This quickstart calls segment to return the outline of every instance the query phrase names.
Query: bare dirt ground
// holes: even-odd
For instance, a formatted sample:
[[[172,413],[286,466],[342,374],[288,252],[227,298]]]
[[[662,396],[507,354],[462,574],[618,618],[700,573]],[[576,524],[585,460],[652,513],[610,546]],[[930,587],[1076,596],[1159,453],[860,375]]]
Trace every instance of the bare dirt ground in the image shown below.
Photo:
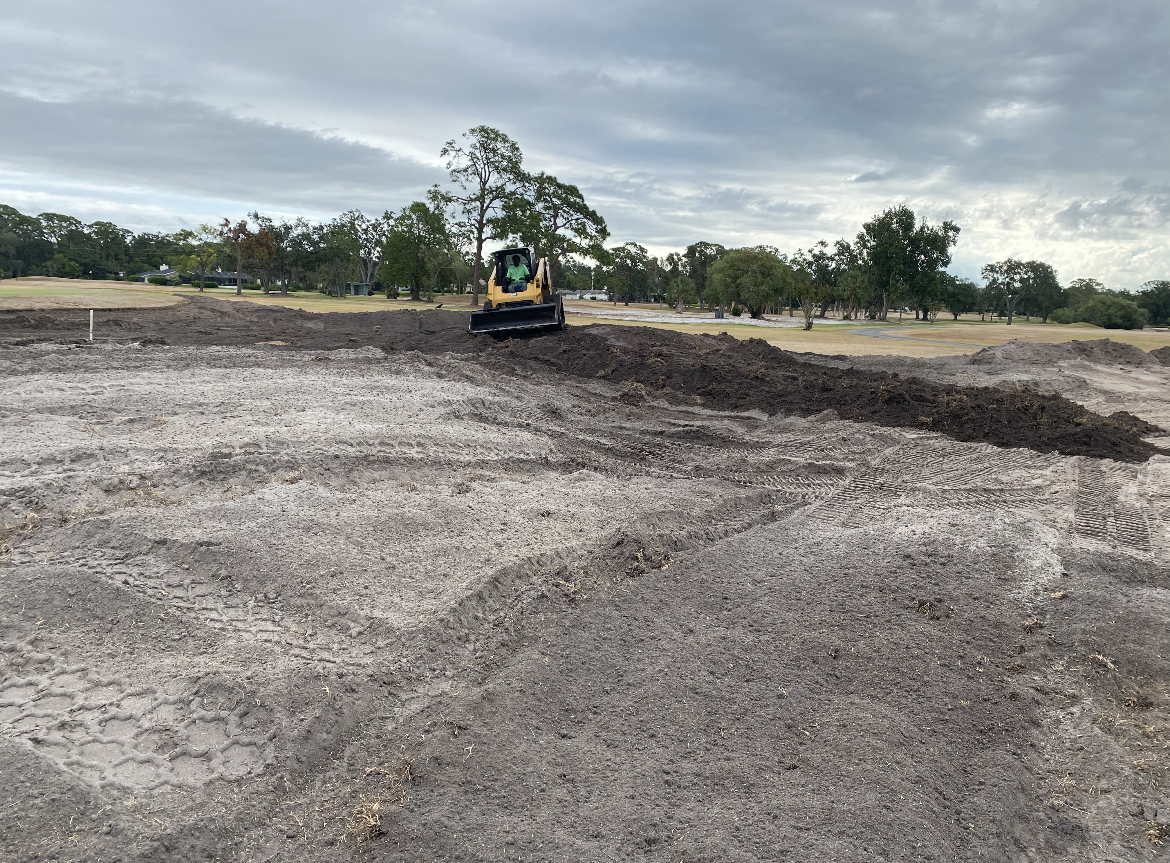
[[[538,339],[474,340],[442,313],[323,315],[202,302],[103,320],[119,340],[80,345],[70,314],[0,314],[0,522],[0,853],[13,860],[169,861],[514,860],[886,860],[1156,860],[1170,836],[1169,766],[1170,459],[1157,448],[1170,421],[1170,370],[1159,357],[1110,345],[1012,347],[933,361],[792,356],[761,344],[619,327],[578,328]]]

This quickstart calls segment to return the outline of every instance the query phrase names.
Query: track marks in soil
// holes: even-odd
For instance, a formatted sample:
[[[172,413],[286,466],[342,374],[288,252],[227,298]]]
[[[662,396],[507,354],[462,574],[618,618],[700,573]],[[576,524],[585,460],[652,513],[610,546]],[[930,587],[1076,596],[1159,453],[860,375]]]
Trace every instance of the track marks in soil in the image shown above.
[[[1148,505],[1150,489],[1142,489],[1138,478],[1144,473],[1149,477],[1154,472],[1142,470],[1137,466],[1091,461],[1083,458],[1078,460],[1076,501],[1074,520],[1074,533],[1081,538],[1145,558],[1152,557],[1154,549],[1150,522],[1159,522],[1155,508]]]
[[[215,779],[235,780],[260,771],[273,756],[274,731],[263,710],[242,704],[227,710],[198,695],[199,675],[173,677],[160,685],[139,682],[142,678],[131,669],[114,673],[77,661],[45,639],[35,636],[0,638],[2,661],[0,681],[0,736],[22,742],[51,763],[89,784],[133,789],[198,788]]]
[[[701,512],[662,511],[644,516],[634,522],[597,538],[589,550],[561,548],[531,556],[479,576],[461,599],[440,614],[406,634],[415,645],[404,652],[409,656],[392,670],[396,692],[399,705],[392,710],[393,724],[401,724],[473,679],[484,680],[526,648],[519,640],[533,638],[532,627],[543,626],[545,615],[587,602],[595,592],[625,589],[635,579],[673,577],[668,572],[677,561],[792,511],[799,501],[776,501],[779,496],[765,490],[734,491]]]
[[[52,565],[69,567],[87,578],[103,582],[132,592],[160,609],[160,613],[175,614],[191,624],[227,634],[234,638],[268,645],[281,657],[299,661],[334,665],[343,663],[350,667],[368,665],[374,650],[356,640],[364,628],[353,624],[347,634],[331,628],[325,633],[302,615],[286,611],[275,595],[244,593],[235,589],[231,582],[210,581],[189,570],[177,569],[158,559],[138,561],[131,559],[109,560],[96,555],[84,559],[55,557]],[[30,548],[30,552],[13,559],[15,565],[33,566],[37,554]]]
[[[1062,456],[1024,451],[1004,451],[985,446],[947,443],[945,453],[928,440],[919,439],[894,446],[851,471],[849,478],[826,497],[820,506],[833,508],[841,524],[856,524],[865,519],[883,517],[900,508],[910,508],[932,512],[951,510],[968,512],[1035,511],[1049,506],[1053,485],[1052,478],[1061,472]]]

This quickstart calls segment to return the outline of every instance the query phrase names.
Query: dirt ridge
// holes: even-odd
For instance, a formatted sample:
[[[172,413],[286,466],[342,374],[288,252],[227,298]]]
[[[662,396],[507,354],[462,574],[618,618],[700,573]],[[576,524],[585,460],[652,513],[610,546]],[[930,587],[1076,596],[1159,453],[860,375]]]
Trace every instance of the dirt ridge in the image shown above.
[[[471,354],[494,359],[502,374],[524,360],[532,373],[551,372],[582,378],[604,380],[624,387],[623,400],[637,404],[649,397],[721,410],[809,416],[833,409],[843,419],[941,433],[957,440],[1143,463],[1161,450],[1142,439],[1161,430],[1128,415],[1100,416],[1059,395],[1038,393],[1026,387],[1010,389],[939,384],[894,373],[813,363],[758,339],[740,341],[728,335],[701,336],[644,328],[592,325],[547,335],[506,338],[476,337],[467,332],[464,314],[444,311],[393,311],[319,314],[292,309],[195,297],[181,307],[96,314],[95,329],[100,338],[134,339],[143,344],[259,346],[263,350],[330,350],[368,346],[379,348],[392,359],[402,352]],[[971,362],[1051,361],[1049,355],[1120,357],[1123,362],[1155,361],[1135,347],[1103,340],[1059,346],[1011,344],[979,353]],[[16,313],[0,313],[0,339],[11,345],[39,339],[59,339],[70,330],[80,335],[84,316],[77,312]]]

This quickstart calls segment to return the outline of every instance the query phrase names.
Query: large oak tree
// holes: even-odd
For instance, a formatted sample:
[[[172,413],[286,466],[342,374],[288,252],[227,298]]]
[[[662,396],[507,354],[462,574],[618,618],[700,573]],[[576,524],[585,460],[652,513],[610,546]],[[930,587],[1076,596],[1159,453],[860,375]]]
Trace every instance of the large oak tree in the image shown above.
[[[459,191],[445,195],[459,213],[456,226],[474,249],[471,305],[478,308],[480,282],[483,266],[483,248],[486,241],[505,238],[515,233],[514,215],[516,199],[530,181],[522,166],[522,154],[517,143],[501,131],[482,125],[473,128],[463,135],[465,143],[461,144],[450,139],[439,154],[447,159],[446,168],[452,182]]]

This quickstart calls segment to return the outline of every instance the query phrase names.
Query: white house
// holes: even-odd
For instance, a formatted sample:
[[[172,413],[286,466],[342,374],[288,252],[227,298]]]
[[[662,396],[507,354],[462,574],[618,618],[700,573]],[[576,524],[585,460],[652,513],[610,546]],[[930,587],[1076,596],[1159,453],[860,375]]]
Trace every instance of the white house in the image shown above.
[[[149,277],[155,276],[159,276],[167,278],[174,277],[179,277],[179,271],[171,268],[167,265],[163,264],[161,269],[157,270],[140,273],[135,276],[143,282],[147,282]]]

